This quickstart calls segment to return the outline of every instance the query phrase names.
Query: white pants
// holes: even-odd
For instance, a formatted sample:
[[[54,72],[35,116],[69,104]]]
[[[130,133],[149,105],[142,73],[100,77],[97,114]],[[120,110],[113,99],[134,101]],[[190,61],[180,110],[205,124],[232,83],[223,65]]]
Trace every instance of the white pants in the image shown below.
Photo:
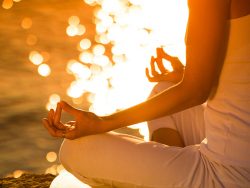
[[[237,168],[216,163],[210,160],[200,152],[198,143],[205,137],[205,131],[203,119],[203,108],[199,106],[171,116],[158,119],[150,122],[149,127],[150,133],[159,128],[166,127],[172,128],[178,131],[183,139],[186,146],[184,148],[169,146],[154,142],[146,142],[139,138],[128,135],[114,133],[114,132],[84,137],[74,140],[69,140],[65,139],[61,147],[60,154],[60,159],[64,167],[81,181],[95,187],[146,188],[163,188],[176,187],[180,188],[231,187],[249,187],[248,183],[249,171],[241,168]],[[155,87],[154,93],[168,86],[164,83]]]
[[[154,131],[161,128],[170,128],[178,131],[184,142],[185,146],[193,145],[196,144],[200,144],[201,142],[205,137],[204,111],[205,103],[204,105],[200,105],[169,116],[167,116],[151,121],[148,122],[148,127],[150,138],[151,138]],[[171,86],[172,84],[168,82],[161,82],[155,86],[150,95],[149,98],[153,96],[167,88]]]

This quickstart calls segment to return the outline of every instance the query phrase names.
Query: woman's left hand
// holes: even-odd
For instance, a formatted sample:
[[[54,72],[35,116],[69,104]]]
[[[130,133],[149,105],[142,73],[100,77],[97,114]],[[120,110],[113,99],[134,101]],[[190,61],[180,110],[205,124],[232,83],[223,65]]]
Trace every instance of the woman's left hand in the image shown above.
[[[53,111],[55,110],[50,110],[48,117],[43,119],[43,124],[50,134],[54,137],[61,137],[69,139],[75,139],[84,136],[101,133],[104,132],[101,125],[101,118],[96,115],[93,113],[76,109],[71,106],[65,102],[61,102],[57,104],[57,108],[55,112]],[[62,123],[60,120],[61,118],[61,114],[62,110],[64,110],[75,118],[75,121],[70,121],[66,123]]]
[[[151,76],[148,68],[146,68],[146,75],[149,81],[152,82],[159,82],[166,81],[174,83],[181,81],[184,71],[184,67],[180,60],[176,57],[174,57],[164,52],[163,48],[157,48],[156,53],[157,51],[157,56],[156,58],[152,56],[151,58],[150,65],[151,71]],[[170,62],[173,69],[173,71],[170,71],[165,68],[162,60],[164,59]],[[160,72],[160,73],[156,71],[156,66],[157,66]]]

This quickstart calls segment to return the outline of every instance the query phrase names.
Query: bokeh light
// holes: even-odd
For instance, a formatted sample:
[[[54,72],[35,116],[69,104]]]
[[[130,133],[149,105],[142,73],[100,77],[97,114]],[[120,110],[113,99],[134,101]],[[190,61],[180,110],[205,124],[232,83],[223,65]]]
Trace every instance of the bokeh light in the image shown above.
[[[48,152],[46,156],[47,161],[53,163],[51,162],[55,162],[57,159],[57,154],[56,153],[51,151],[52,152]]]
[[[77,26],[80,22],[80,20],[78,16],[70,16],[68,19],[68,24],[71,25],[76,25]]]
[[[3,0],[2,4],[2,8],[6,9],[10,9],[13,5],[13,1],[11,0]]]
[[[23,170],[15,170],[13,173],[13,177],[15,178],[19,178],[21,175],[25,173]]]
[[[50,109],[54,109],[55,111],[58,101],[59,103],[61,99],[59,95],[54,93],[55,94],[52,94],[50,95],[48,103],[46,104],[46,108],[49,112]]]
[[[30,29],[32,25],[32,23],[33,23],[31,18],[27,17],[26,17],[22,20],[21,25],[23,29]]]
[[[82,35],[86,32],[86,29],[84,25],[80,24],[80,20],[78,16],[70,16],[68,19],[68,24],[69,24],[66,29],[66,32],[68,36],[73,37],[77,35],[81,36]]]
[[[93,54],[98,56],[99,55],[103,55],[105,52],[105,47],[103,45],[99,44],[98,44],[94,46],[93,49]]]
[[[86,50],[90,48],[91,46],[91,41],[90,40],[85,38],[86,39],[82,39],[79,44],[81,50]]]
[[[39,64],[38,71],[38,72],[41,76],[46,77],[50,75],[51,71],[50,67],[48,66],[50,65],[45,64],[41,64],[40,66]]]
[[[40,65],[44,60],[43,56],[38,52],[36,51],[31,51],[29,55],[29,60],[35,65]]]

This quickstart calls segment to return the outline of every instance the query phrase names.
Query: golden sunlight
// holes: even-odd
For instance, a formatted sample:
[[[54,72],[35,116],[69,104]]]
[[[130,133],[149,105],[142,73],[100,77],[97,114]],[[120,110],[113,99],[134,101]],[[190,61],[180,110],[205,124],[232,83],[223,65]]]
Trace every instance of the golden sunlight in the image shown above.
[[[40,66],[39,64],[38,71],[38,72],[41,76],[46,77],[50,75],[51,71],[50,67],[48,66],[50,65],[45,64],[41,64]]]
[[[40,65],[44,60],[43,56],[38,52],[36,51],[31,51],[29,55],[29,60],[35,65]]]
[[[37,39],[36,35],[33,35],[31,34],[27,36],[26,43],[31,46],[35,45],[36,44],[38,39]]]
[[[23,19],[21,23],[21,25],[23,29],[27,29],[31,28],[32,24],[32,19],[28,17],[27,17]]]
[[[47,161],[53,163],[51,162],[55,162],[57,158],[57,154],[54,152],[48,152],[46,156]]]
[[[11,0],[3,0],[2,5],[3,8],[6,9],[10,9],[13,5],[13,1]]]
[[[47,110],[54,109],[55,111],[58,102],[61,100],[59,95],[57,94],[51,94],[49,98],[49,102],[46,104],[46,108]]]
[[[145,73],[145,68],[149,66],[150,57],[155,54],[156,47],[163,47],[165,51],[172,55],[179,57],[185,65],[185,45],[184,41],[185,31],[188,14],[188,8],[185,0],[174,1],[172,0],[157,0],[153,1],[125,0],[120,1],[114,0],[84,0],[85,3],[91,6],[95,6],[94,17],[93,21],[95,25],[95,41],[91,41],[88,37],[80,38],[76,45],[76,49],[79,53],[75,59],[69,59],[66,65],[66,72],[73,76],[74,80],[68,86],[66,93],[71,98],[73,103],[78,104],[82,104],[83,100],[83,95],[87,94],[88,102],[90,103],[89,110],[99,115],[106,115],[134,105],[147,99],[152,88],[155,84],[148,82]],[[66,33],[68,37],[80,36],[86,33],[88,28],[84,26],[78,16],[74,15],[67,18]],[[33,50],[29,55],[29,58],[32,63],[39,66],[38,71],[41,76],[48,76],[51,72],[50,67],[44,63],[46,60],[46,55]],[[143,124],[131,126],[131,128],[139,128],[139,130],[146,140],[148,139],[147,127]],[[55,101],[61,100],[59,96],[54,99],[50,98],[45,108],[55,108]],[[29,35],[26,40],[27,44],[32,45],[36,44],[37,38],[33,35]],[[32,20],[27,18],[22,23],[22,27],[25,29],[32,27]],[[164,64],[169,71],[172,71],[171,64],[165,60]],[[5,0],[7,3],[11,1]]]
[[[86,30],[85,26],[81,24],[80,25],[80,20],[78,16],[72,16],[68,18],[68,24],[69,24],[67,28],[66,27],[66,32],[68,36],[72,37],[77,35],[81,35],[80,36],[84,34]]]
[[[13,177],[15,178],[19,178],[21,175],[25,173],[24,171],[20,170],[15,170],[13,173]]]
[[[90,40],[85,38],[86,39],[82,39],[79,44],[80,50],[81,51],[82,50],[86,50],[90,48],[91,46],[91,41]]]

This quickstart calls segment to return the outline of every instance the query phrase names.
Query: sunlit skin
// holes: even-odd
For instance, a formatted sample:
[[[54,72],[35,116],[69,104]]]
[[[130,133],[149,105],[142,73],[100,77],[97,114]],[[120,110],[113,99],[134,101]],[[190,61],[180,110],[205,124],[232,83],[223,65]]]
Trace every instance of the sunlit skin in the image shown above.
[[[240,17],[250,12],[249,1],[238,1],[237,6],[233,6],[235,2],[228,0],[206,0],[202,1],[198,0],[189,0],[189,19],[187,27],[186,46],[186,66],[183,70],[183,75],[177,84],[161,93],[144,102],[132,107],[110,115],[101,117],[89,112],[76,109],[65,102],[58,103],[56,111],[51,110],[47,118],[43,119],[43,123],[53,137],[64,137],[70,139],[75,139],[84,136],[107,132],[122,127],[172,114],[203,103],[210,98],[211,93],[214,89],[218,80],[223,62],[223,58],[221,56],[225,50],[225,41],[227,40],[228,26],[228,19]],[[60,120],[62,110],[70,114],[74,117],[74,121],[63,124]],[[148,78],[162,81],[165,76],[161,74],[161,78],[149,77],[149,71],[147,71]],[[157,58],[161,58],[158,52],[156,59],[159,65],[159,62]],[[152,65],[156,57],[152,57],[151,63]],[[230,10],[230,3],[232,5]],[[155,75],[156,77],[160,75]]]

